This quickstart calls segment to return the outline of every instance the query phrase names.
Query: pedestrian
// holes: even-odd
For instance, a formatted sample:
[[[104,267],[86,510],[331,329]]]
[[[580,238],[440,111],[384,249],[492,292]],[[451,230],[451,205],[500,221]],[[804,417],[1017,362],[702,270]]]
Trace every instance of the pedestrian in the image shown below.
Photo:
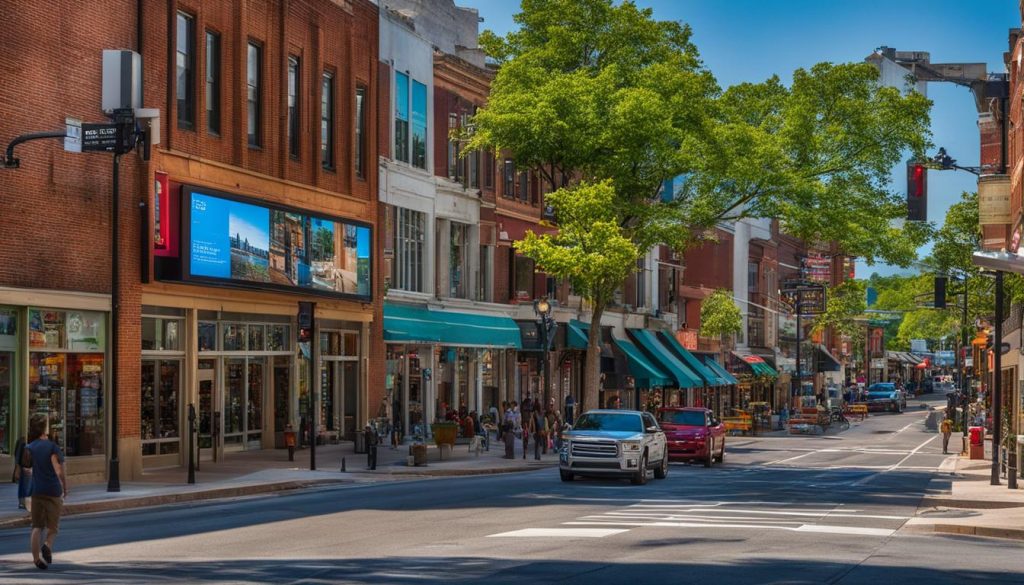
[[[547,446],[547,424],[546,417],[538,408],[533,414],[534,450],[535,460],[540,460],[542,452],[546,454]]]
[[[515,437],[514,433],[516,424],[515,419],[515,411],[505,402],[504,418],[501,425],[502,439],[504,443],[505,451],[504,459],[514,459],[514,455]]]
[[[948,446],[953,427],[953,422],[950,417],[950,411],[946,410],[940,426],[940,430],[942,434],[943,452],[944,454],[948,454]]]
[[[554,447],[552,437],[556,425],[556,421],[558,417],[558,412],[553,399],[552,399],[545,413],[545,423],[546,431],[543,451],[546,455],[547,450],[550,449],[554,450]]]
[[[565,406],[565,422],[570,425],[574,422],[574,418],[576,404],[575,400],[571,392],[566,399]]]
[[[500,426],[501,421],[498,408],[496,404],[491,404],[488,411],[489,416],[491,423],[494,427],[496,436],[494,437],[496,441],[498,437],[498,430],[497,430]],[[488,435],[490,431],[485,431]],[[490,441],[489,436],[488,437],[488,444]]]
[[[52,550],[56,536],[59,530],[59,523],[63,505],[63,499],[70,494],[63,467],[64,456],[60,448],[48,438],[48,421],[46,415],[39,414],[32,417],[29,424],[29,443],[23,453],[23,465],[32,467],[31,524],[31,550],[35,566],[40,569],[47,569],[52,562]]]
[[[528,412],[522,409],[520,418],[521,422],[523,450],[523,459],[527,458],[530,435],[534,432],[533,415],[532,410]]]
[[[13,453],[14,463],[14,467],[12,481],[18,484],[18,509],[27,509],[27,503],[31,493],[31,468],[22,466],[22,454],[26,444],[24,437],[19,436],[16,442]]]

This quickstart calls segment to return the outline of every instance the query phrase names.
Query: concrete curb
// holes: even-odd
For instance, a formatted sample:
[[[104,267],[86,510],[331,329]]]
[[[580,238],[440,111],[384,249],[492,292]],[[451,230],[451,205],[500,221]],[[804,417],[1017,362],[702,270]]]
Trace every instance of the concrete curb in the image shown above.
[[[940,533],[973,536],[998,538],[1016,540],[1024,540],[1024,529],[988,527],[984,526],[961,525],[947,524],[934,524],[932,533]]]
[[[1020,508],[1024,507],[1024,503],[1018,502],[1003,501],[971,500],[939,497],[933,496],[924,496],[921,501],[920,506],[980,509],[997,509]]]
[[[512,467],[490,468],[466,468],[444,469],[424,469],[420,467],[406,468],[399,468],[385,471],[390,475],[401,476],[450,477],[485,475],[491,475],[509,473],[531,472],[556,466],[557,462],[552,461],[535,464],[530,464]],[[365,473],[375,473],[366,469]]]
[[[352,479],[310,479],[229,487],[198,491],[176,493],[118,499],[66,504],[63,509],[62,516],[159,506],[188,502],[231,498],[301,489],[310,487],[335,484],[354,483]],[[0,528],[27,526],[31,523],[28,515],[22,517],[0,520]]]

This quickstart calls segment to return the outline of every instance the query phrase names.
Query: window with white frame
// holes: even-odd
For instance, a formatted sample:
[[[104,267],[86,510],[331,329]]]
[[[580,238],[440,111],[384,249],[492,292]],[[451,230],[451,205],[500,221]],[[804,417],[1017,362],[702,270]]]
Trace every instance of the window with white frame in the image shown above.
[[[395,208],[395,256],[393,264],[392,285],[395,289],[417,292],[423,292],[424,276],[424,262],[426,227],[426,215],[421,212],[403,208]]]
[[[471,225],[454,222],[450,223],[449,296],[453,298],[468,298],[470,283],[468,282],[470,269],[469,256],[468,250]]]

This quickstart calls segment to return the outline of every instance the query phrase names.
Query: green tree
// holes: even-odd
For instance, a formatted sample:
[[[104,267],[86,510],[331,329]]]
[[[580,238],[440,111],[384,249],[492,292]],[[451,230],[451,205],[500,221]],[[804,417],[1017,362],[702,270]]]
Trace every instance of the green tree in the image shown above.
[[[733,300],[731,291],[726,289],[718,289],[704,299],[701,305],[700,317],[701,321],[700,334],[707,337],[722,337],[742,333],[742,315],[740,310]]]
[[[863,315],[866,308],[866,282],[857,280],[850,280],[829,289],[826,304],[826,310],[814,320],[813,329],[816,333],[830,327],[837,333],[853,337],[859,336],[862,332],[855,319]]]
[[[515,21],[520,27],[503,38],[485,32],[480,44],[500,65],[486,106],[477,111],[466,151],[486,147],[513,157],[518,168],[534,170],[553,191],[579,182],[605,185],[615,193],[608,212],[639,254],[657,243],[684,250],[716,223],[748,217],[778,217],[785,232],[809,240],[836,241],[844,253],[907,266],[930,233],[930,225],[893,223],[906,215],[903,195],[889,190],[889,172],[907,150],[920,154],[928,147],[928,99],[879,86],[877,68],[868,64],[824,64],[795,72],[788,88],[777,78],[737,86],[723,92],[703,65],[686,24],[653,20],[651,9],[640,9],[630,0],[523,0]],[[591,327],[583,406],[595,405],[598,388],[599,327]],[[600,287],[587,296],[596,325],[609,299]],[[666,180],[681,178],[672,193],[662,193]],[[542,270],[557,274],[542,257],[535,257]],[[536,252],[528,246],[519,248],[530,257]],[[635,270],[635,260],[622,269]]]

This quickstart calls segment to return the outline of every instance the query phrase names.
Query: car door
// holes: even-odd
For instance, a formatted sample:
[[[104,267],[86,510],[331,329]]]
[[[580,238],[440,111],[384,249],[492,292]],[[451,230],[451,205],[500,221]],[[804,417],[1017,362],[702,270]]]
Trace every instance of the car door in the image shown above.
[[[724,443],[725,435],[724,426],[720,420],[718,420],[712,412],[707,412],[708,430],[708,436],[712,438],[711,444],[712,454]]]
[[[659,428],[657,432],[650,436],[649,447],[649,461],[660,461],[665,455],[667,445],[664,433],[660,430],[660,426],[654,417],[649,413],[643,412],[643,418],[645,430],[651,427]]]

